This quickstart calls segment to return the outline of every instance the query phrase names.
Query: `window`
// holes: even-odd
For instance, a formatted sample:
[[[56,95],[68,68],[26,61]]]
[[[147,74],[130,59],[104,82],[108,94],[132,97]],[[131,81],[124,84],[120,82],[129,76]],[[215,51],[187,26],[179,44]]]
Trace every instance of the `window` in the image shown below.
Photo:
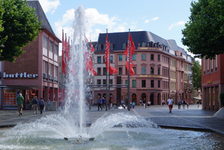
[[[158,75],[160,75],[160,67],[158,67]]]
[[[142,66],[141,70],[142,68],[141,72],[142,74],[146,74],[146,66]]]
[[[42,39],[43,47],[43,55],[47,56],[48,42],[48,38],[45,36],[44,35]]]
[[[154,61],[154,54],[151,54],[151,61]]]
[[[146,54],[141,54],[141,59],[142,61],[146,61]]]
[[[110,63],[113,63],[113,56],[111,54],[110,59]]]
[[[104,50],[104,44],[101,44],[101,50]]]
[[[101,68],[97,68],[97,75],[101,75]]]
[[[53,53],[54,45],[52,41],[50,41],[49,50],[49,58],[53,59]]]
[[[146,80],[142,80],[142,88],[145,88],[146,86]]]
[[[101,80],[99,78],[97,81],[97,85],[100,85],[101,84]]]
[[[136,88],[136,80],[132,80],[132,88]]]
[[[136,61],[136,55],[135,53],[132,57],[132,60],[135,61]]]
[[[97,63],[100,64],[101,62],[101,56],[97,56]]]
[[[112,85],[113,83],[113,79],[110,79],[109,84]]]
[[[128,80],[125,80],[125,84],[127,85],[128,84]]]
[[[106,83],[106,79],[103,79],[103,85],[104,85],[108,84]]]
[[[158,55],[158,61],[160,61],[160,55]]]
[[[57,61],[58,61],[58,45],[55,44],[54,47],[54,60]]]
[[[119,67],[119,75],[122,75],[122,67]]]
[[[103,70],[103,75],[106,75],[107,73],[106,67],[104,67]]]
[[[160,80],[158,80],[158,88],[160,88]]]
[[[216,54],[215,59],[214,66],[215,70],[217,70],[218,64],[218,56]]]
[[[135,73],[136,75],[137,73],[137,68],[135,67],[133,67],[133,69]]]
[[[119,61],[122,61],[122,54],[119,54],[118,57]]]
[[[154,73],[154,67],[151,67],[150,70],[151,75],[155,74]]]
[[[151,80],[151,88],[154,88],[154,80]]]
[[[58,78],[58,67],[56,65],[54,68],[54,79],[57,80]]]

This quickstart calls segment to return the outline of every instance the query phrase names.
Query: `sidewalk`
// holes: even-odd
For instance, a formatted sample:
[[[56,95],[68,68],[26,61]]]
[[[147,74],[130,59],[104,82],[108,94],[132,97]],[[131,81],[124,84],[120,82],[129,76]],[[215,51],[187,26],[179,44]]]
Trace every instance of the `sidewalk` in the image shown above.
[[[143,109],[138,107],[138,108],[133,111],[135,111],[140,115],[145,117],[146,119],[150,119],[158,125],[158,126],[166,128],[187,129],[192,130],[207,131],[211,131],[224,135],[224,117],[223,119],[217,118],[213,116],[215,112],[211,111],[206,111],[199,109],[196,105],[190,107],[189,109],[184,108],[178,109],[175,105],[172,113],[168,113],[168,107],[166,106],[155,106],[149,107],[144,110]]]
[[[42,116],[40,113],[39,115],[39,113],[34,115],[33,112],[34,111],[29,110],[25,110],[24,109],[23,114],[22,116],[18,116],[18,114],[16,110],[0,110],[0,128],[8,127],[12,127],[19,123],[23,123],[35,121],[35,120],[40,118],[49,114],[55,113],[55,111],[47,111],[43,112]]]
[[[123,112],[127,112],[131,114],[137,114],[147,119],[150,119],[158,125],[158,126],[166,128],[173,128],[182,129],[212,131],[224,135],[224,119],[220,119],[213,116],[215,112],[200,110],[195,104],[188,109],[178,109],[175,105],[172,113],[168,113],[168,106],[152,106],[145,108],[138,106],[133,109],[129,112],[127,110],[113,109],[106,111],[105,110],[101,111],[97,111],[97,107],[92,107],[91,111],[87,111],[87,117],[89,123],[93,122],[100,117],[104,115],[108,115],[112,113]],[[59,113],[56,111],[47,111],[43,113],[43,115],[38,114],[34,116],[32,111],[24,111],[23,116],[19,117],[15,110],[0,110],[0,128],[5,127],[10,127],[14,126],[19,123],[31,122],[43,116],[50,114]]]

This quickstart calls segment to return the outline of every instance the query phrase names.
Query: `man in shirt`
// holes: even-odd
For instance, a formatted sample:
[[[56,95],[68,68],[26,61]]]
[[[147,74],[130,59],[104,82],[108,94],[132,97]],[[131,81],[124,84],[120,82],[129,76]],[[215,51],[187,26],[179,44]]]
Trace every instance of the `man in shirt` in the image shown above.
[[[20,92],[19,95],[17,97],[17,104],[19,116],[23,115],[22,114],[23,107],[24,99],[24,98]]]
[[[168,100],[167,101],[167,102],[169,109],[169,113],[172,113],[173,104],[173,100],[170,96]]]

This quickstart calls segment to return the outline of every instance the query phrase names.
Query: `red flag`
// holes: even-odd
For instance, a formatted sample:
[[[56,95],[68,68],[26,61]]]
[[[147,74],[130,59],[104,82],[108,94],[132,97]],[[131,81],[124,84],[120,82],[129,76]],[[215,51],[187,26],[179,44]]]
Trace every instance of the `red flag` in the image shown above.
[[[93,52],[95,51],[95,49],[92,43],[90,41],[90,51]]]
[[[132,38],[132,36],[129,32],[128,39],[128,43],[124,52],[124,56],[125,54],[127,57],[128,54],[128,50],[130,50],[130,53],[131,57],[134,53],[136,48],[135,49],[135,45]]]
[[[127,60],[126,64],[126,68],[128,72],[129,70],[130,75],[134,75],[135,73],[133,66],[134,68],[134,64],[130,63],[130,71],[128,65],[129,65]]]
[[[110,43],[108,39],[108,34],[106,35],[105,48],[105,60],[106,68],[110,75],[111,74],[115,74],[119,71],[117,69],[111,66],[110,65]]]
[[[85,56],[86,64],[86,70],[91,73],[91,74],[95,76],[96,74],[97,76],[97,73],[94,68],[93,57],[92,59],[92,54],[95,50],[94,47],[91,42],[89,43],[87,38],[86,37],[85,35],[85,42],[89,44],[87,44],[88,51],[86,52],[84,58]]]
[[[126,48],[124,52],[124,55],[126,55],[128,59],[127,58],[126,67],[128,72],[129,70],[129,74],[131,75],[134,75],[135,73],[133,67],[134,66],[132,62],[132,58],[135,51],[135,45],[132,38],[131,34],[129,32],[128,39],[128,43]]]
[[[66,67],[65,56],[66,58],[65,51],[65,45],[64,34],[64,30],[62,30],[62,73],[64,74],[66,73],[65,69]]]

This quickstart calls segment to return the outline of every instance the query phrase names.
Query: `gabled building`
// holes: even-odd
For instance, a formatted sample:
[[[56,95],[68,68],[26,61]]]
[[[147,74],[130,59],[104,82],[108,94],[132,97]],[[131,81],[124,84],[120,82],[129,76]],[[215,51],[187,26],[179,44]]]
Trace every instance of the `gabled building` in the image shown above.
[[[37,16],[41,24],[41,29],[37,38],[25,46],[24,49],[25,52],[20,56],[19,56],[15,62],[6,62],[6,61],[2,63],[1,78],[1,94],[0,107],[4,109],[12,109],[16,107],[16,93],[20,90],[25,98],[25,108],[28,108],[31,100],[35,94],[39,98],[43,97],[47,101],[53,105],[56,105],[58,98],[58,56],[59,46],[60,40],[56,36],[52,29],[42,8],[39,1],[34,1],[32,0],[27,2],[30,7],[34,8]]]
[[[224,54],[220,54],[222,55],[215,55],[217,56],[213,59],[207,59],[203,58],[202,61],[202,99],[203,109],[210,110],[217,110],[222,107],[221,106],[220,95],[222,93],[224,93],[224,65],[223,67],[224,61]]]
[[[138,104],[142,101],[151,102],[151,104],[160,105],[162,100],[166,101],[170,95],[175,99],[175,103],[179,100],[184,100],[190,103],[191,101],[191,97],[190,88],[192,83],[191,80],[191,74],[192,58],[183,49],[178,46],[174,40],[166,40],[151,32],[143,31],[136,32],[131,32],[136,49],[132,59],[134,64],[134,69],[136,74],[130,77],[130,92],[131,97],[130,101],[134,101]],[[108,37],[111,44],[111,65],[118,69],[118,74],[110,76],[110,101],[119,105],[121,101],[126,99],[127,95],[127,71],[125,67],[126,57],[123,53],[126,47],[128,38],[128,32],[118,32],[116,33],[108,33]],[[105,96],[106,92],[105,88],[106,82],[106,70],[104,60],[106,34],[104,33],[99,35],[97,45],[97,49],[95,52],[95,65],[97,72],[97,76],[94,77],[94,85],[96,85],[94,90],[95,104],[99,96]]]

